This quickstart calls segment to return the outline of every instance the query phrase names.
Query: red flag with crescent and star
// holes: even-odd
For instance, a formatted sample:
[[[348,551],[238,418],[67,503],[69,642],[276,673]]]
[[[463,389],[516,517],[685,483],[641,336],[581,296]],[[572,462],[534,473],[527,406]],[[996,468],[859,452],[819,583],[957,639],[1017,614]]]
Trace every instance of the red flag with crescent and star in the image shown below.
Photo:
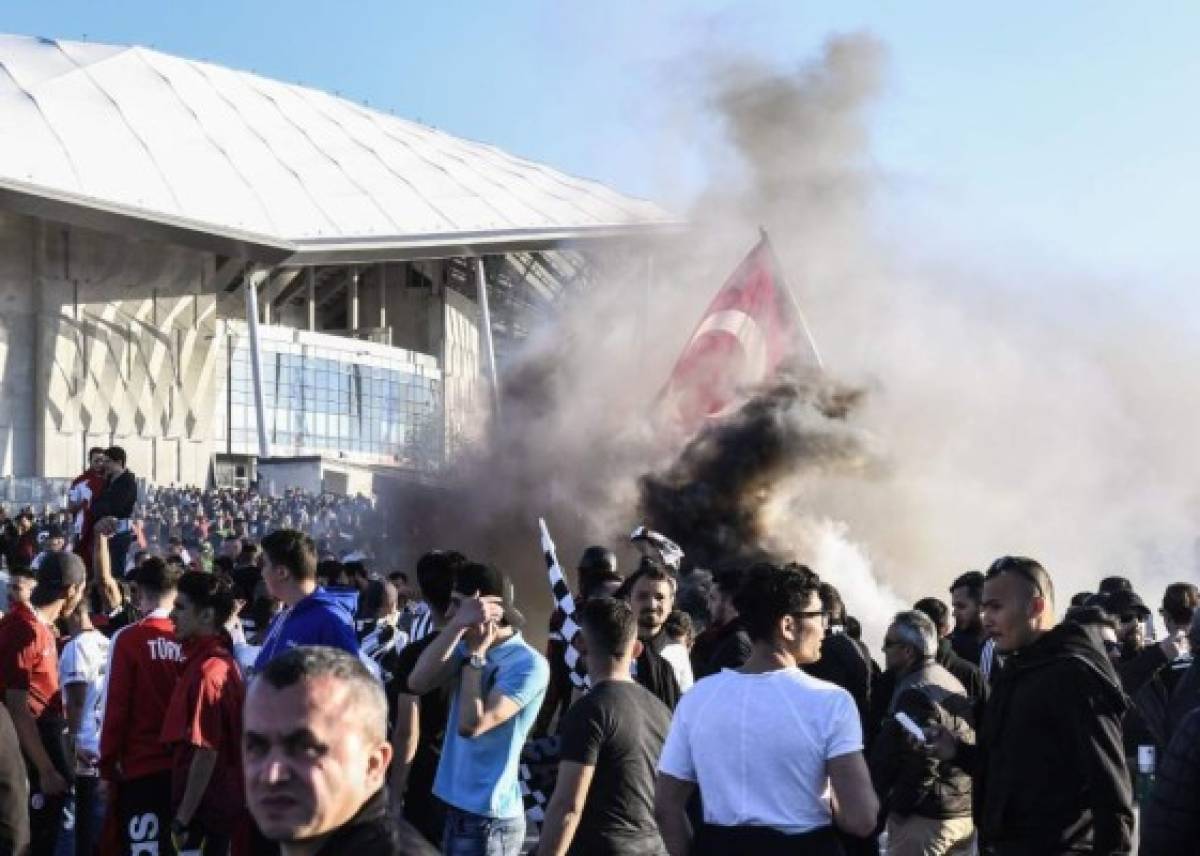
[[[819,368],[821,361],[800,311],[779,272],[777,261],[765,233],[726,281],[708,307],[676,363],[660,398],[668,413],[689,434],[707,418],[718,417],[733,410],[743,401],[745,389],[769,380],[786,361],[809,362]]]

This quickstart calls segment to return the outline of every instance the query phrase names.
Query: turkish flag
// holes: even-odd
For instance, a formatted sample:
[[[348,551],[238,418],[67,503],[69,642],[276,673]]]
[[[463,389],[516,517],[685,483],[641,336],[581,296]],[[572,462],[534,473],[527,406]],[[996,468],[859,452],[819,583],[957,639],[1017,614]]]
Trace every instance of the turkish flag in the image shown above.
[[[785,360],[806,356],[819,367],[820,360],[799,312],[778,272],[775,258],[765,233],[712,300],[675,366],[659,401],[689,434],[706,418],[717,417],[734,409],[741,401],[740,391],[770,379]]]

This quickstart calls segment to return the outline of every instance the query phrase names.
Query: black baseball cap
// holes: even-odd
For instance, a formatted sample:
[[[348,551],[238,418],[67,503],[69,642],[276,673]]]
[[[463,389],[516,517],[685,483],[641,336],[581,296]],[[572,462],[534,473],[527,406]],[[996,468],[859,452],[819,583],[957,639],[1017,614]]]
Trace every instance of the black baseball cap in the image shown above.
[[[45,601],[58,596],[74,585],[86,582],[86,569],[80,557],[72,552],[46,553],[36,573],[36,584],[31,595],[31,599]]]
[[[454,591],[462,594],[499,597],[502,601],[505,619],[509,625],[517,629],[523,628],[526,622],[522,614],[515,606],[515,592],[511,581],[504,572],[494,566],[478,563],[468,563],[455,570]]]

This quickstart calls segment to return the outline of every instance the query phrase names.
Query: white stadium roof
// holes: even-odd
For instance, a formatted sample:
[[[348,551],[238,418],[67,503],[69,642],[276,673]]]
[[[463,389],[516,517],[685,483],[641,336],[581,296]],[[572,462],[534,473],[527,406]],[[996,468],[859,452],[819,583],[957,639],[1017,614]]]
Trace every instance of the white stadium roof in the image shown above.
[[[316,90],[144,48],[0,35],[0,207],[88,226],[147,234],[232,254],[297,263],[381,258],[548,247],[562,242],[679,226],[678,220],[654,204],[508,154],[492,146],[466,140]]]

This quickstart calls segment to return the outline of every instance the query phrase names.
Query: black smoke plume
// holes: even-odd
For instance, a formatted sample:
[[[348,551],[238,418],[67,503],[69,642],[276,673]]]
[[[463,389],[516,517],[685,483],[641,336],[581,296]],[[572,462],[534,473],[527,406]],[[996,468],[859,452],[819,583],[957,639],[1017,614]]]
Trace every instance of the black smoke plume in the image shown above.
[[[665,469],[642,476],[639,481],[640,511],[647,524],[677,541],[686,553],[690,567],[718,568],[731,564],[772,558],[766,511],[777,487],[784,481],[819,472],[862,470],[870,456],[864,437],[846,422],[862,399],[864,391],[842,386],[820,374],[793,370],[784,373],[760,389],[734,413],[706,425]]]

